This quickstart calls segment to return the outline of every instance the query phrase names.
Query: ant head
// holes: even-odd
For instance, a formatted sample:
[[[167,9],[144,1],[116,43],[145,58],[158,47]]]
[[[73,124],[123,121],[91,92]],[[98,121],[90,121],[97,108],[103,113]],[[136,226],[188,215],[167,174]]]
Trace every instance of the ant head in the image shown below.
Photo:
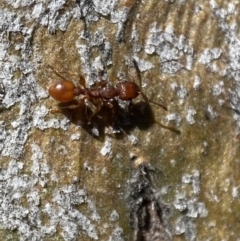
[[[139,87],[136,83],[129,81],[121,81],[115,86],[117,86],[119,93],[119,99],[124,100],[130,100],[134,99],[139,95],[140,91]]]
[[[75,86],[72,81],[64,80],[63,81],[59,81],[51,85],[48,90],[50,96],[56,100],[60,102],[68,102],[74,99],[75,93],[74,95]]]

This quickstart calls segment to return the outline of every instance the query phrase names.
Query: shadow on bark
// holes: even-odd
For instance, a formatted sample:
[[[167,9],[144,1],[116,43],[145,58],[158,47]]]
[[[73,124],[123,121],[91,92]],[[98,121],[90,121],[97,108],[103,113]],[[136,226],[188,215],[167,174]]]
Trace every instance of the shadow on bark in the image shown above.
[[[139,102],[137,103],[122,101],[123,103],[119,102],[119,100],[115,100],[111,102],[113,107],[111,108],[104,106],[99,112],[94,115],[94,111],[82,101],[80,99],[80,103],[73,101],[70,103],[63,104],[59,104],[59,107],[62,113],[73,123],[77,125],[80,125],[83,129],[94,137],[100,140],[104,139],[105,135],[109,135],[115,138],[123,138],[125,135],[130,133],[136,127],[142,130],[149,128],[155,121],[153,113],[150,105],[146,102]],[[66,108],[71,104],[78,104],[80,107],[73,109]]]

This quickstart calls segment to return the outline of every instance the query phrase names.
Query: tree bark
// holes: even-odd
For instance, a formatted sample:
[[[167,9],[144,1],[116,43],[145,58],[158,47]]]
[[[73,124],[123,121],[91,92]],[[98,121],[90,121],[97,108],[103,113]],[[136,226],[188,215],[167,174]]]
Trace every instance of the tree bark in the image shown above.
[[[240,226],[238,218],[240,191],[239,174],[240,78],[239,70],[240,48],[238,25],[239,6],[233,1],[163,1],[153,0],[147,1],[125,0],[102,1],[94,0],[89,1],[79,0],[20,1],[4,0],[0,6],[0,59],[0,144],[1,158],[0,181],[0,240],[126,240],[238,240]],[[68,103],[60,105],[48,95],[48,87],[60,78],[47,65],[51,65],[65,79],[79,85],[80,76],[85,77],[87,87],[97,85],[100,79],[115,84],[121,79],[137,82],[144,94],[153,101],[167,106],[168,112],[140,95],[131,102],[116,100],[112,103],[105,101],[105,106],[89,121],[91,115],[98,107],[97,101],[90,98],[86,101],[76,98],[74,104],[79,107],[71,110]]]

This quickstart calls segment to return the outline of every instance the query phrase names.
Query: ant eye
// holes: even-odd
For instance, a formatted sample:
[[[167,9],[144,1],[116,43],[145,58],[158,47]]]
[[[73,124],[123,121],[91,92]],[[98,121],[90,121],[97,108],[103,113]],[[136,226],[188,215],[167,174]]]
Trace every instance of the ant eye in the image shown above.
[[[56,100],[60,102],[67,102],[73,100],[74,96],[74,92],[75,86],[71,81],[64,80],[66,81],[59,81],[50,86],[48,90],[50,96]]]

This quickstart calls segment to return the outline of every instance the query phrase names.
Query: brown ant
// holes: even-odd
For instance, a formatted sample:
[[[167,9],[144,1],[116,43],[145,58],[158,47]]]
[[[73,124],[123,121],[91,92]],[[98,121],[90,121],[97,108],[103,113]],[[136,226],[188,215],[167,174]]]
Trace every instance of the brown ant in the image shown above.
[[[99,123],[101,122],[108,126],[110,123],[110,128],[114,128],[113,132],[116,133],[121,132],[122,128],[118,131],[118,123],[122,126],[126,127],[131,125],[132,121],[138,121],[136,109],[131,105],[129,110],[128,104],[140,94],[142,95],[145,101],[158,105],[167,111],[167,107],[164,105],[153,101],[146,96],[132,78],[132,81],[119,79],[119,81],[115,84],[102,80],[100,73],[99,73],[99,83],[98,81],[94,87],[86,87],[85,77],[80,76],[79,82],[80,86],[76,86],[73,82],[68,80],[58,72],[53,67],[48,65],[57,76],[61,77],[62,80],[57,81],[50,86],[48,90],[50,96],[61,103],[70,102],[66,105],[59,107],[66,113],[63,109],[71,109],[73,110],[79,108],[85,101],[85,112],[71,112],[74,119],[79,116],[78,120],[82,122],[83,126],[88,129],[89,125],[95,124],[91,120],[101,111],[106,114],[100,116]],[[160,125],[161,127],[172,130],[172,127],[167,127],[154,120],[154,122]],[[107,109],[104,110],[103,107],[108,107],[111,111],[111,116],[108,115]],[[126,103],[125,107],[128,107],[122,112],[121,105]],[[79,100],[74,98],[80,96]],[[58,110],[54,110],[51,112],[58,112]],[[151,116],[148,121],[153,120]],[[91,114],[89,116],[89,106]],[[127,120],[130,116],[129,122]],[[142,123],[143,119],[139,122]]]
[[[138,85],[132,80],[121,80],[115,85],[109,82],[103,81],[99,75],[99,81],[96,86],[90,88],[86,87],[85,78],[82,76],[80,76],[79,82],[82,87],[75,86],[73,82],[68,80],[54,69],[52,66],[48,65],[48,67],[52,69],[54,73],[62,79],[62,80],[56,82],[49,87],[48,91],[50,96],[56,100],[62,103],[70,102],[74,101],[78,104],[67,104],[67,106],[60,108],[75,109],[81,106],[82,100],[89,100],[93,105],[96,109],[92,113],[90,116],[86,115],[86,111],[84,117],[88,122],[87,124],[91,124],[92,118],[99,112],[100,112],[103,106],[110,107],[112,112],[112,117],[116,117],[113,114],[115,114],[115,106],[117,109],[120,103],[116,101],[118,97],[118,99],[122,101],[130,101],[136,98],[140,93],[144,100],[151,103],[155,104],[167,111],[168,110],[166,106],[162,104],[155,102],[150,99],[143,93]],[[163,128],[173,131],[177,134],[181,134],[181,131],[169,126],[165,126],[155,120],[153,121]],[[75,97],[81,96],[83,97],[75,101]],[[116,115],[119,117],[122,115]]]
[[[130,101],[136,98],[140,93],[144,100],[151,103],[155,104],[161,107],[165,110],[168,110],[166,106],[162,104],[155,102],[151,100],[143,93],[138,85],[133,81],[125,80],[121,80],[115,85],[109,82],[103,81],[100,77],[100,82],[94,87],[86,87],[85,77],[81,76],[79,82],[82,87],[76,86],[73,82],[68,80],[55,70],[51,65],[47,65],[52,69],[54,73],[62,79],[62,80],[56,82],[49,87],[48,91],[50,96],[61,103],[73,101],[75,97],[80,96],[84,99],[88,100],[93,103],[96,109],[89,119],[90,124],[93,116],[97,114],[101,110],[104,105],[113,108],[111,101],[117,98],[123,101]],[[74,109],[79,107],[79,104],[75,105],[70,105],[65,108]]]

